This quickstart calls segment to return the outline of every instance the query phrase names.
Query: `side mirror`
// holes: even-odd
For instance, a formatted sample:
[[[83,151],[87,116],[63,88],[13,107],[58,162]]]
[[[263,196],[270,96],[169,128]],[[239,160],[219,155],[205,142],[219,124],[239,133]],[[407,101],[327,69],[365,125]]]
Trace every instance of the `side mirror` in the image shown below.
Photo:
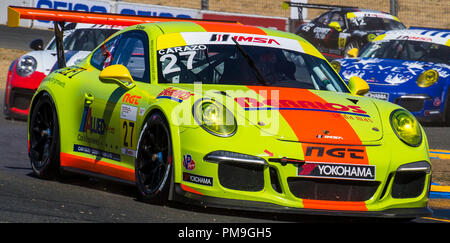
[[[107,67],[102,70],[99,76],[99,78],[102,82],[109,83],[115,83],[127,90],[132,89],[135,85],[134,81],[128,69],[124,66],[119,64],[115,64]]]
[[[330,23],[329,24],[328,26],[338,31],[339,32],[343,31],[342,30],[342,29],[341,25],[337,22],[334,21]]]
[[[354,76],[349,79],[348,86],[350,90],[351,94],[363,96],[365,94],[369,91],[369,86],[366,81],[365,81],[359,77],[355,76]]]
[[[356,58],[358,56],[358,52],[359,52],[358,48],[354,48],[350,49],[347,53],[348,56],[352,58]]]
[[[44,44],[42,39],[37,39],[33,40],[30,44],[30,48],[34,50],[43,50],[43,46]]]

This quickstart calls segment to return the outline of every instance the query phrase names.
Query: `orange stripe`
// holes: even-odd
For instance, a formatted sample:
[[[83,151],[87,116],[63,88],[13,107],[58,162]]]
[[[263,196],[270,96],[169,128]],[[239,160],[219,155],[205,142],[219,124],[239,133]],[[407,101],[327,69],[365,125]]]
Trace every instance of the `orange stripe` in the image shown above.
[[[197,24],[204,28],[206,32],[224,32],[239,33],[250,34],[267,35],[264,31],[259,28],[252,26],[241,25],[224,23],[219,23],[197,22]]]
[[[350,211],[367,211],[367,208],[364,202],[343,202],[333,201],[315,200],[303,199],[303,204],[304,208],[313,209],[337,210]]]
[[[60,155],[61,167],[71,167],[89,171],[106,175],[118,178],[129,181],[135,182],[135,175],[134,170],[102,161],[84,157],[61,152]]]
[[[182,189],[185,191],[190,192],[195,194],[204,195],[203,193],[199,192],[192,188],[183,184],[180,184]]]
[[[344,137],[344,141],[336,140],[336,145],[319,145],[327,150],[337,147],[339,143],[344,144],[362,145],[361,140],[347,120],[341,116],[328,112],[313,111],[281,110],[279,112],[287,122],[296,135],[298,141],[302,141],[302,148],[305,155],[308,146],[315,146],[304,142],[317,143],[324,142],[316,136],[323,133],[322,129],[328,129],[332,123],[333,125],[332,135],[338,135]],[[324,104],[329,103],[317,95],[306,89],[284,88],[280,88],[257,86],[247,86],[265,98],[271,100],[270,96],[273,90],[279,91],[279,100],[292,101],[283,103],[296,106],[300,104],[294,102],[298,100]],[[367,154],[364,146],[352,146],[352,149],[364,150],[359,153],[363,155],[364,159],[353,159],[348,157],[340,158],[329,156],[325,153],[320,157],[317,156],[317,152],[312,153],[310,157],[304,159],[308,161],[345,163],[354,164],[368,164]],[[266,91],[261,93],[260,91]]]

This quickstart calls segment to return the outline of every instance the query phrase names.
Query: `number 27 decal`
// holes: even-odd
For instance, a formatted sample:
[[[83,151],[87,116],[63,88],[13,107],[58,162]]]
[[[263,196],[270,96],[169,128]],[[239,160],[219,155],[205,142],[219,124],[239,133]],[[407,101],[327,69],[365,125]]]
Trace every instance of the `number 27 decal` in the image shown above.
[[[126,120],[122,120],[121,133],[122,136],[121,137],[122,145],[127,148],[134,149],[135,149],[136,145],[134,142],[136,130],[135,127],[135,122]]]

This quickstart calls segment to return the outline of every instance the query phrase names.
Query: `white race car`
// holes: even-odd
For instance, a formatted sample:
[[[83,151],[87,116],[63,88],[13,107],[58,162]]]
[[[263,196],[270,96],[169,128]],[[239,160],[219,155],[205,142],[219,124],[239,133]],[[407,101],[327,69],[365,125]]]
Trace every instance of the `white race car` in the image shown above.
[[[5,92],[5,99],[3,109],[6,118],[14,117],[17,118],[25,118],[28,114],[28,109],[32,96],[44,78],[52,71],[58,67],[57,63],[56,42],[54,37],[45,48],[42,39],[37,39],[31,42],[30,47],[34,50],[18,58],[11,63],[8,73]],[[111,35],[123,27],[122,26],[100,25],[73,23],[69,23],[64,28],[64,47],[67,66],[76,64],[89,54],[94,48],[100,44]]]

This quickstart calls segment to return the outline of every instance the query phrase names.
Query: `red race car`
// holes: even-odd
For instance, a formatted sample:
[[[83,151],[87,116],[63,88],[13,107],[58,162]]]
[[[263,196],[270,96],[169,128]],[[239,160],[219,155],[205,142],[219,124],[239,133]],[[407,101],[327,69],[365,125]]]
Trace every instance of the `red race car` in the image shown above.
[[[13,61],[10,66],[8,72],[4,98],[3,111],[6,119],[14,118],[23,119],[27,118],[30,101],[35,91],[46,76],[57,67],[56,43],[54,38],[44,49],[42,40],[38,39],[31,42],[30,47],[34,50],[29,52]],[[76,64],[89,54],[93,49],[118,30],[122,28],[118,26],[69,23],[64,27],[64,42],[65,58],[68,66]]]

